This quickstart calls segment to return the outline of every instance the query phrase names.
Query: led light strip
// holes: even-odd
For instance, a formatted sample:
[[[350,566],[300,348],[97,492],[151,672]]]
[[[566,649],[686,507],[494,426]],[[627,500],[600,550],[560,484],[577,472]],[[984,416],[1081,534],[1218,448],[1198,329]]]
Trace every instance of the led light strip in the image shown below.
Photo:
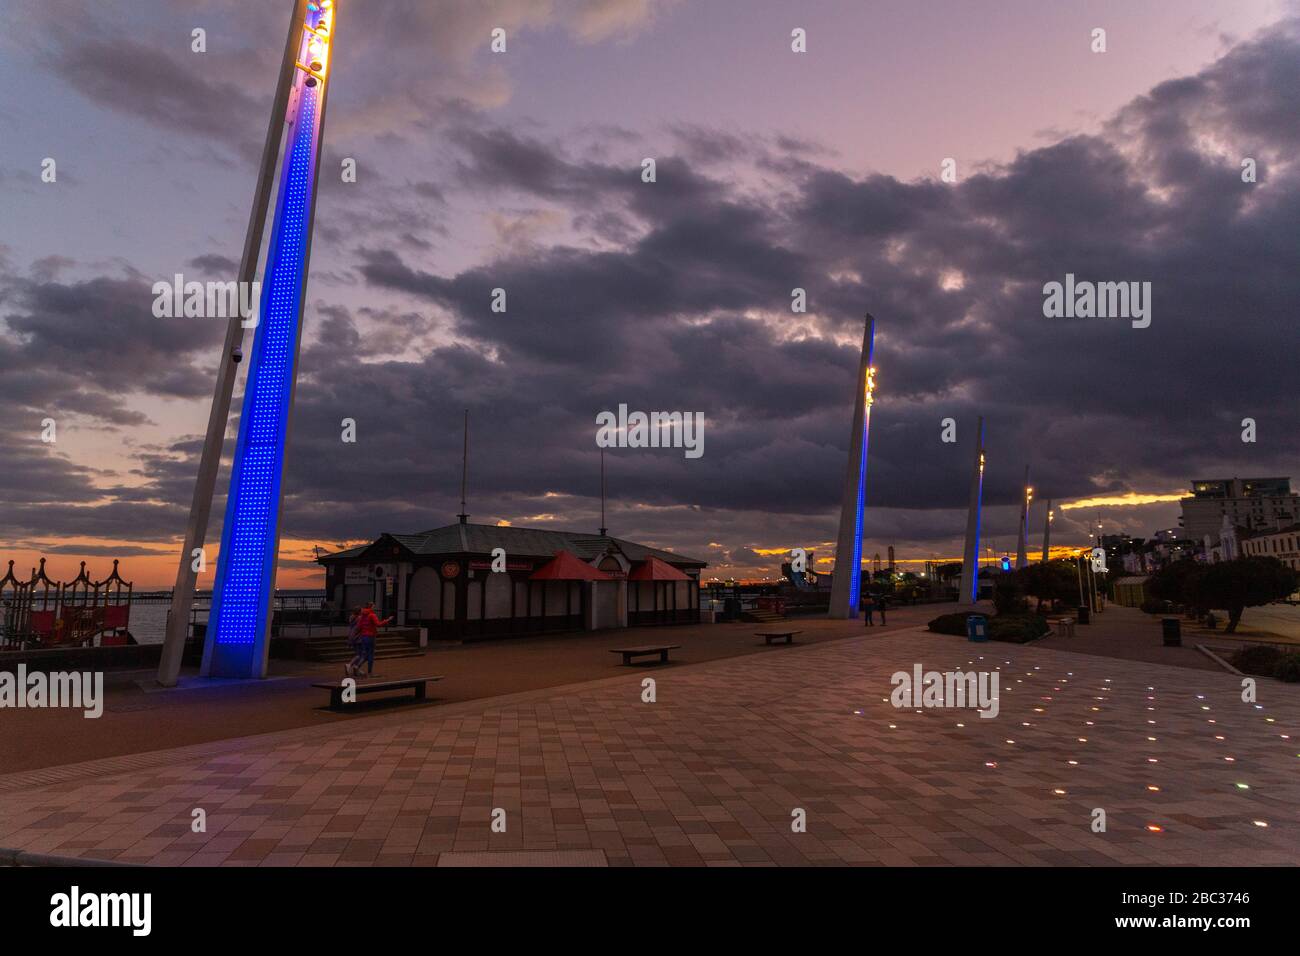
[[[228,497],[203,666],[205,677],[264,677],[266,643],[279,540],[279,520],[288,420],[293,398],[314,203],[333,5],[332,0],[308,1],[303,44],[295,67],[302,73],[295,82],[287,114],[291,139],[283,162],[261,304],[244,397]]]
[[[866,360],[867,368],[864,379],[863,400],[863,419],[860,462],[858,468],[855,523],[852,562],[849,566],[852,570],[849,586],[849,602],[850,614],[856,616],[861,594],[860,588],[866,475],[871,407],[874,403],[875,377],[876,371],[872,363],[874,354],[874,326],[873,322],[870,339],[866,346]]]

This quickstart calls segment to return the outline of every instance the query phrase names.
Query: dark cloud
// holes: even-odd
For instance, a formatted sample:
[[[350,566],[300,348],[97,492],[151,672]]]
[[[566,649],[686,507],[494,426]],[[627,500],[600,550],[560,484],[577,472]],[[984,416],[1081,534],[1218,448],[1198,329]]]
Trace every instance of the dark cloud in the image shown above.
[[[196,398],[211,392],[210,377],[191,363],[195,357],[213,355],[225,329],[220,319],[156,318],[153,314],[154,295],[150,284],[138,278],[99,278],[65,283],[11,278],[5,282],[0,315],[11,337],[0,345],[6,361],[0,364],[0,394],[13,404],[44,411],[61,411],[101,418],[119,424],[140,423],[144,417],[125,408],[121,399],[131,394],[173,398]]]
[[[708,450],[700,463],[672,463],[664,453],[642,454],[626,488],[634,498],[784,514],[832,510],[839,489],[854,350],[850,344],[866,307],[879,317],[877,352],[881,386],[873,420],[871,500],[882,507],[959,508],[964,498],[969,429],[980,412],[990,420],[989,500],[1014,502],[1022,465],[1032,460],[1036,485],[1059,499],[1156,483],[1161,491],[1184,484],[1192,471],[1277,470],[1296,453],[1297,409],[1277,398],[1295,354],[1290,312],[1300,287],[1293,270],[1300,188],[1292,165],[1274,170],[1266,203],[1241,185],[1237,161],[1205,152],[1203,136],[1249,130],[1262,150],[1283,155],[1293,145],[1293,121],[1280,118],[1300,48],[1293,25],[1231,54],[1185,84],[1166,84],[1130,105],[1102,135],[1069,137],[954,185],[852,176],[804,162],[785,201],[756,197],[699,173],[696,163],[740,150],[730,139],[679,135],[683,155],[661,159],[659,184],[646,188],[620,166],[572,161],[553,149],[502,129],[460,133],[464,181],[607,211],[639,222],[638,237],[616,252],[555,247],[445,276],[421,270],[390,249],[370,249],[360,271],[371,285],[408,294],[451,312],[458,334],[491,347],[499,362],[479,370],[488,380],[507,376],[525,394],[545,396],[548,419],[563,411],[573,426],[551,440],[580,457],[594,411],[626,401],[635,408],[697,408],[709,415]],[[1081,279],[1152,282],[1154,322],[1147,330],[1119,320],[1050,320],[1042,315],[1042,286],[1070,271]],[[558,479],[550,468],[512,471],[504,434],[499,457],[482,452],[520,490]],[[1241,445],[1238,421],[1247,414],[1269,424],[1266,449]],[[808,288],[812,313],[805,321],[787,314],[791,287]],[[941,417],[962,422],[958,447],[939,443]],[[501,316],[487,308],[493,287],[507,288],[511,311]],[[537,429],[540,409],[519,410]],[[1150,157],[1181,154],[1183,161],[1152,162]]]
[[[238,271],[239,263],[235,260],[219,254],[204,254],[189,260],[187,264],[203,273],[214,277],[235,277]],[[227,279],[222,278],[221,282]]]
[[[610,452],[610,528],[721,562],[759,561],[756,549],[799,544],[831,556],[864,310],[877,315],[878,392],[871,429],[869,551],[896,542],[923,553],[960,537],[975,417],[987,417],[986,533],[1004,540],[1015,534],[1017,488],[1027,462],[1041,502],[1131,489],[1169,491],[1197,474],[1291,473],[1300,445],[1300,413],[1294,401],[1294,303],[1300,299],[1300,183],[1294,103],[1300,47],[1295,23],[1232,50],[1196,76],[1162,84],[1123,108],[1098,134],[1060,139],[950,184],[846,173],[806,144],[679,127],[654,184],[643,183],[634,145],[587,152],[460,114],[437,137],[454,180],[393,183],[365,164],[356,188],[329,185],[317,235],[352,256],[337,280],[365,283],[367,305],[344,307],[314,283],[289,458],[284,536],[325,542],[446,523],[458,508],[462,409],[471,410],[470,509],[477,519],[594,528],[598,522],[595,414],[612,409],[701,411],[707,419],[704,457],[689,461],[676,449]],[[192,320],[153,321],[139,283],[102,279],[64,284],[14,279],[1,302],[16,339],[0,343],[1,392],[29,397],[108,374],[114,387],[85,386],[105,419],[121,421],[120,389],[196,397],[210,390],[210,377],[170,369],[221,332]],[[117,487],[72,471],[49,494],[100,503],[51,520],[118,531],[130,523],[180,530],[193,472],[193,449],[142,451],[139,475]],[[424,236],[460,188],[561,212],[571,232],[544,244],[532,235],[457,270],[441,266]],[[1069,272],[1084,280],[1152,282],[1153,324],[1141,330],[1122,320],[1045,319],[1041,287]],[[1264,174],[1254,187],[1240,182],[1239,159],[1257,154]],[[1060,516],[1055,534],[1083,537],[1087,518]],[[792,288],[808,290],[809,314],[790,313]],[[1260,443],[1242,444],[1239,421],[1257,419]],[[958,443],[940,442],[942,418],[958,421]],[[342,418],[357,420],[358,443],[340,442]],[[491,311],[492,289],[507,290],[508,312]],[[87,356],[122,355],[107,374]]]
[[[123,37],[104,38],[87,31],[57,49],[50,68],[90,100],[108,108],[124,111],[159,126],[193,136],[212,138],[253,157],[261,152],[255,126],[249,119],[266,113],[263,101],[245,92],[237,84],[212,76],[208,54],[188,54],[188,61],[164,52],[158,47]]]

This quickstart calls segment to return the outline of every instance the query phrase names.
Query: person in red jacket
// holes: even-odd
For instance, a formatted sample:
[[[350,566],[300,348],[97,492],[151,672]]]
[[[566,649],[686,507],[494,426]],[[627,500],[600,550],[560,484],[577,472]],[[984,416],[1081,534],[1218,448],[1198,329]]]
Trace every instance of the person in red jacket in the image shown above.
[[[354,618],[354,625],[359,637],[359,647],[356,655],[345,669],[350,676],[359,676],[362,662],[367,664],[367,676],[373,677],[375,640],[379,628],[392,622],[392,617],[383,620],[379,619],[373,608],[373,602],[367,602]]]

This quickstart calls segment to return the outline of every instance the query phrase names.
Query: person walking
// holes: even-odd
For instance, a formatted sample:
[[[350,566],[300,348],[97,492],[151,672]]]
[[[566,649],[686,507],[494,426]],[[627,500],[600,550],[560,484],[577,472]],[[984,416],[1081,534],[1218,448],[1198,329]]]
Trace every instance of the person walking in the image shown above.
[[[865,622],[865,626],[874,626],[873,616],[874,600],[873,596],[868,592],[864,598],[864,605],[863,603]]]
[[[380,621],[374,610],[373,602],[367,602],[357,616],[357,628],[360,640],[360,646],[357,664],[354,669],[354,676],[358,676],[360,671],[360,660],[364,659],[367,666],[367,676],[374,677],[374,660],[375,644],[378,628],[391,623],[392,617]]]
[[[886,618],[887,600],[885,595],[881,595],[876,602],[876,606],[879,611],[881,619],[881,625],[886,626]]]
[[[349,677],[356,677],[359,672],[359,667],[364,661],[359,627],[360,607],[354,607],[348,618],[349,629],[347,637],[347,645],[353,656],[350,661],[344,664],[345,675]]]

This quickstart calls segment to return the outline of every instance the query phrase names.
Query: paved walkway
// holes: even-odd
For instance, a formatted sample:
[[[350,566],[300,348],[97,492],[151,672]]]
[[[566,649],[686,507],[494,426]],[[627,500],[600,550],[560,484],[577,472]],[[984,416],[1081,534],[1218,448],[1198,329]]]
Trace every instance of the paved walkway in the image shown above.
[[[1161,617],[1142,612],[1138,609],[1109,604],[1103,612],[1093,615],[1089,625],[1076,625],[1074,638],[1051,635],[1044,640],[1042,646],[1084,654],[1097,655],[1115,659],[1167,664],[1221,673],[1223,668],[1195,648],[1197,644],[1215,643],[1205,638],[1222,632],[1203,631],[1195,626],[1195,622],[1182,621],[1182,646],[1168,648],[1163,645]]]
[[[672,668],[637,668],[625,676],[489,700],[458,703],[205,745],[0,777],[0,845],[37,852],[176,865],[515,864],[1286,864],[1300,856],[1300,693],[1292,686],[1260,681],[1261,708],[1240,702],[1239,680],[1227,674],[1104,659],[1036,646],[976,645],[918,628]],[[919,662],[927,670],[999,668],[1002,711],[992,720],[967,710],[900,710],[890,706],[890,674]],[[655,677],[657,703],[643,703],[641,681]],[[1106,810],[1107,833],[1091,832],[1094,807]],[[190,832],[194,809],[206,811],[207,833]],[[790,830],[796,808],[807,812],[807,833]],[[494,808],[505,810],[506,832],[490,829]]]
[[[0,766],[6,773],[297,728],[348,722],[360,716],[324,710],[325,695],[311,685],[317,681],[338,681],[343,675],[342,664],[271,660],[271,679],[203,687],[197,678],[184,689],[161,691],[156,687],[153,671],[107,672],[103,717],[87,721],[75,710],[9,709],[2,716],[4,732],[0,734]],[[590,681],[619,673],[619,661],[608,648],[661,642],[669,632],[672,642],[684,645],[673,660],[689,664],[764,652],[754,634],[762,625],[733,623],[673,626],[670,632],[655,627],[531,636],[458,645],[435,644],[421,657],[377,661],[377,673],[388,679],[433,674],[446,676],[437,692],[444,701],[479,700]],[[807,644],[855,636],[867,630],[855,622],[795,618],[788,625],[803,630],[798,642]],[[957,605],[934,604],[890,609],[888,631],[925,622]],[[386,709],[383,699],[365,698],[364,714]]]

